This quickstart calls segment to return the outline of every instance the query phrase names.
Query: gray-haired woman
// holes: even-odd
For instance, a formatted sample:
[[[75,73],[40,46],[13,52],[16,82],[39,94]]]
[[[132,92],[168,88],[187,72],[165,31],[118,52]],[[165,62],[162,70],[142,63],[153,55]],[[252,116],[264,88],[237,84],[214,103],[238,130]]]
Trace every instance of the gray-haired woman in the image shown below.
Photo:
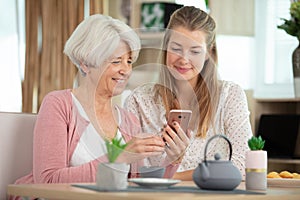
[[[164,150],[164,143],[159,136],[139,137],[141,129],[138,119],[132,114],[117,106],[112,105],[112,97],[122,93],[129,79],[132,69],[132,63],[137,59],[140,48],[140,41],[136,33],[124,23],[108,16],[98,14],[89,17],[79,24],[66,43],[64,52],[80,71],[79,80],[79,86],[75,88],[50,92],[43,100],[36,123],[34,135],[34,160],[32,173],[19,179],[16,183],[63,183],[86,182],[95,182],[97,167],[99,163],[107,161],[105,141],[117,137],[128,144],[124,152],[118,157],[117,162],[127,162],[130,166],[129,177],[136,177],[138,166],[143,165],[143,158],[161,154]]]

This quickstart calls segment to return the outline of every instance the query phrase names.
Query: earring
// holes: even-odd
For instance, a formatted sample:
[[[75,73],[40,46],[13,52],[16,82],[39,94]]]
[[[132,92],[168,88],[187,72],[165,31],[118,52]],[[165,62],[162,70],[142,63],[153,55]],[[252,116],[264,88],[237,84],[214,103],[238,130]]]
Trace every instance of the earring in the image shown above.
[[[83,64],[80,65],[80,70],[86,74],[90,72],[89,67],[88,69],[87,65]]]

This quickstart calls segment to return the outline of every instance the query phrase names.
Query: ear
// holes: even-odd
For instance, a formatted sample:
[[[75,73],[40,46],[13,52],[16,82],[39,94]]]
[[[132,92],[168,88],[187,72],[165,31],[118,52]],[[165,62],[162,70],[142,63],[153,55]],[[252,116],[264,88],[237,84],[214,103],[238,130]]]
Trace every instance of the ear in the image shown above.
[[[205,61],[207,61],[209,58],[209,53],[206,53],[205,57]]]
[[[82,62],[80,65],[81,70],[85,73],[86,73],[86,74],[90,72],[89,68],[84,64]]]
[[[210,55],[212,55],[213,50],[213,46],[211,47],[210,47],[206,53],[205,57],[205,61],[207,61],[209,59]]]

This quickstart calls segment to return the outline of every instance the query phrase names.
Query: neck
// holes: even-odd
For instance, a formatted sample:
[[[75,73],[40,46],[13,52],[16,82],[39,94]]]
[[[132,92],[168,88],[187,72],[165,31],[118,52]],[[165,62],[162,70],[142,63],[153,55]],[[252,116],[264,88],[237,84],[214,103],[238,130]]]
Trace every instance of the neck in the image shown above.
[[[176,95],[181,107],[184,108],[190,108],[194,103],[194,101],[193,100],[197,99],[195,95],[195,93],[193,87],[190,82],[186,81],[177,81],[176,83],[177,93]]]
[[[99,134],[104,138],[110,138],[110,139],[114,137],[116,132],[118,121],[117,113],[113,105],[112,106],[112,101],[111,97],[107,95],[103,95],[95,94],[95,90],[90,90],[90,88],[79,87],[75,89],[74,88],[73,93],[76,97],[83,107],[91,122]]]
[[[73,93],[80,102],[85,108],[92,109],[96,109],[97,111],[104,112],[108,110],[111,110],[112,107],[111,102],[112,99],[111,96],[103,94],[97,94],[96,89],[91,88],[87,87],[80,86],[72,91]]]

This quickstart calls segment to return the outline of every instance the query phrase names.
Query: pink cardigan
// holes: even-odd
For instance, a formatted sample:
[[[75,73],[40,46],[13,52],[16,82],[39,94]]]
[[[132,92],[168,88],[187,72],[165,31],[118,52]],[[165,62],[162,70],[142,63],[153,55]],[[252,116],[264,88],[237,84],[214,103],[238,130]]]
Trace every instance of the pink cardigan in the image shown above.
[[[27,183],[63,183],[86,182],[95,182],[97,167],[100,162],[107,162],[107,157],[103,156],[85,164],[78,166],[70,167],[70,161],[73,153],[77,145],[81,135],[89,123],[90,122],[83,119],[72,102],[71,89],[54,91],[45,96],[39,111],[34,132],[33,157],[33,169],[30,174],[21,178],[16,181],[16,184]],[[122,121],[119,127],[125,141],[127,142],[131,140],[133,136],[137,134],[141,129],[138,119],[131,113],[119,107],[121,114]],[[141,161],[130,164],[130,172],[129,177],[138,177],[137,171],[138,167],[139,166],[143,165],[142,159]],[[170,165],[172,164],[166,166],[166,170],[165,177],[172,177],[178,168],[178,165]]]

